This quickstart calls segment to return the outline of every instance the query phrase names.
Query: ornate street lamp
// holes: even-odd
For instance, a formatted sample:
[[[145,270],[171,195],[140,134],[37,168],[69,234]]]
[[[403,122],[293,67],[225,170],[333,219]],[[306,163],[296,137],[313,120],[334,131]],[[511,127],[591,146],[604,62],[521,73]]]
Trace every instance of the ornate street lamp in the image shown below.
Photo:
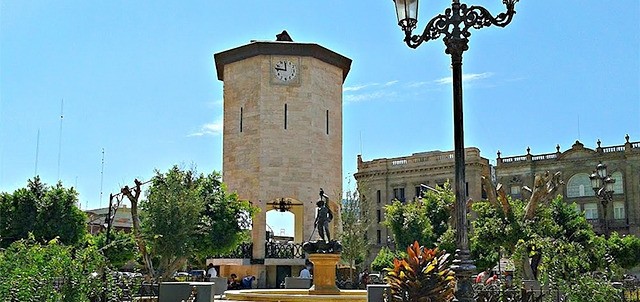
[[[285,212],[290,211],[290,210],[292,206],[292,202],[289,200],[285,200],[285,198],[281,198],[279,202],[274,201],[272,204],[273,209],[277,210],[280,212]]]
[[[605,237],[609,238],[609,232],[607,212],[608,204],[613,198],[615,179],[611,178],[607,173],[607,166],[601,162],[596,166],[596,169],[589,177],[591,181],[591,185],[593,190],[596,195],[600,200],[603,208],[604,227],[604,231]]]
[[[468,49],[468,40],[471,28],[478,29],[492,25],[504,27],[510,23],[515,13],[514,7],[517,0],[502,0],[508,10],[493,17],[487,9],[480,6],[469,6],[461,4],[459,0],[452,0],[451,8],[447,8],[444,13],[432,18],[427,24],[421,35],[413,35],[412,31],[417,27],[418,0],[394,0],[399,24],[405,34],[404,42],[411,48],[416,48],[424,42],[439,39],[442,35],[446,48],[445,53],[451,55],[453,74],[454,146],[455,160],[456,232],[456,244],[457,248],[453,268],[458,279],[456,293],[456,301],[470,302],[474,300],[471,276],[475,270],[475,266],[470,258],[467,229],[466,204],[466,195],[463,129],[462,82],[462,53]]]

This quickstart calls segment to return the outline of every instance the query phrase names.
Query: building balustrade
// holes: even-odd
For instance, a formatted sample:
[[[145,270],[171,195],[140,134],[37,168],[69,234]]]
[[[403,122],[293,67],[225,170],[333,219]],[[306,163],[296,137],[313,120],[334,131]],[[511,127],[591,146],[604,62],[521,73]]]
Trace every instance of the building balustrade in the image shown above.
[[[265,242],[265,258],[286,259],[305,259],[305,254],[302,248],[302,243],[294,243],[290,242],[286,243],[276,242]]]
[[[602,152],[604,153],[619,152],[623,152],[625,151],[625,147],[623,146],[615,146],[611,147],[606,147],[602,148]]]
[[[361,162],[359,164],[360,168],[363,169],[375,168],[377,167],[382,168],[410,165],[410,164],[431,163],[437,164],[443,162],[449,162],[453,163],[455,159],[455,155],[453,151],[444,152],[438,151],[433,152],[417,153],[410,156],[391,158],[377,159],[367,163]],[[474,158],[480,158],[480,151],[476,148],[465,148],[465,157],[469,159]]]
[[[209,257],[207,258],[211,258],[234,259],[251,259],[253,256],[253,243],[241,243],[234,251],[224,254],[222,254]]]
[[[506,157],[501,157],[499,151],[497,160],[498,164],[513,164],[525,162],[529,161],[533,162],[534,161],[557,160],[561,154],[559,150],[559,146],[556,147],[557,152],[535,155],[530,154],[528,149],[528,155],[522,155]],[[608,153],[639,151],[640,149],[640,142],[629,142],[627,137],[627,142],[623,145],[619,145],[604,147],[600,147],[600,141],[598,141],[598,146],[595,150],[599,153]]]
[[[273,242],[265,242],[265,258],[280,259],[305,259],[305,254],[301,243],[283,242],[271,241]],[[253,243],[244,243],[239,246],[233,251],[229,253],[221,254],[208,257],[208,258],[223,259],[253,259]]]

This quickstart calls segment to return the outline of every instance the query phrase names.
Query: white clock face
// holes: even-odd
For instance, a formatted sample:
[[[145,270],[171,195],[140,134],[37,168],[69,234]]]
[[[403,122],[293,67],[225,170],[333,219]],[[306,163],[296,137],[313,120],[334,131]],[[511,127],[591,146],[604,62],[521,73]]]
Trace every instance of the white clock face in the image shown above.
[[[284,82],[288,82],[294,79],[297,75],[297,66],[293,62],[286,60],[280,60],[275,63],[273,67],[275,72],[275,77],[279,80]]]

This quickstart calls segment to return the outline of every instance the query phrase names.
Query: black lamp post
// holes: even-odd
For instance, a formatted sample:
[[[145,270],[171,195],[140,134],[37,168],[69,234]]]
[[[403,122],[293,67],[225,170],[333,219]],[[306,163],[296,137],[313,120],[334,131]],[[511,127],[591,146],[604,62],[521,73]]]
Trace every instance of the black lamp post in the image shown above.
[[[615,179],[611,178],[607,173],[607,166],[601,162],[596,166],[596,170],[590,175],[591,185],[597,197],[599,198],[603,208],[604,227],[604,231],[605,237],[609,238],[609,233],[607,212],[607,208],[609,203],[613,198],[614,188]]]
[[[455,157],[456,235],[456,243],[457,249],[452,269],[456,272],[457,280],[456,301],[470,302],[474,300],[471,276],[475,272],[475,267],[470,257],[467,228],[466,205],[466,194],[463,127],[462,85],[462,53],[468,49],[468,40],[471,28],[478,29],[492,25],[504,27],[510,23],[515,13],[514,7],[517,0],[502,0],[508,10],[493,17],[487,9],[480,6],[469,6],[461,4],[459,0],[452,0],[451,8],[447,8],[444,13],[435,17],[428,22],[422,35],[411,35],[417,24],[418,0],[394,0],[399,24],[405,34],[404,42],[411,48],[416,48],[424,42],[437,39],[442,35],[446,48],[445,53],[451,55],[453,74],[454,149]]]

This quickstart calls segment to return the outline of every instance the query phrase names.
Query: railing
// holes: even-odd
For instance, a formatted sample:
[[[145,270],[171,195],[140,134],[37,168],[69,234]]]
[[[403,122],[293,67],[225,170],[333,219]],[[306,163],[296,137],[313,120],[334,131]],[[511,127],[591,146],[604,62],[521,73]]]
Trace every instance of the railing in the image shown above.
[[[501,282],[488,285],[478,284],[473,285],[475,302],[564,302],[569,301],[567,295],[557,288],[531,288],[524,285],[520,288],[514,287],[515,288],[505,287]],[[634,278],[624,280],[621,282],[612,282],[611,284],[618,289],[618,293],[607,301],[636,302],[640,302],[640,280]],[[391,289],[387,287],[383,291],[383,302],[400,302],[409,301],[409,298],[399,300],[391,298]]]
[[[613,146],[611,147],[606,147],[602,148],[603,153],[619,152],[623,152],[625,151],[625,147],[623,146]]]
[[[526,155],[498,158],[499,163],[506,164],[527,161],[529,156],[530,161],[536,161],[557,159],[559,154],[559,146],[558,148],[558,152],[554,153],[549,153],[545,154],[535,155],[528,154]],[[611,146],[606,147],[602,147],[598,146],[598,152],[606,153],[621,152],[625,152],[628,145],[627,144],[623,145]],[[631,144],[631,149],[640,149],[640,142],[633,142],[628,144]]]
[[[396,166],[400,166],[412,164],[427,163],[432,163],[437,164],[443,162],[452,162],[455,158],[455,153],[451,151],[444,152],[440,151],[431,151],[433,152],[415,153],[410,156],[391,158],[376,159],[372,161],[359,163],[359,168],[363,169],[376,168],[385,168],[389,165],[393,167]],[[465,158],[470,159],[480,158],[480,151],[476,148],[465,148]]]
[[[525,156],[513,156],[515,157],[510,157],[502,158],[501,161],[503,163],[511,163],[515,162],[526,161],[527,159],[527,157]]]
[[[235,250],[229,253],[211,256],[210,258],[237,259],[251,259],[253,256],[253,243],[243,243],[238,246]]]
[[[551,153],[547,154],[537,155],[532,157],[532,161],[545,160],[551,159],[555,159],[559,156],[558,155],[557,153]]]
[[[533,289],[503,288],[501,284],[484,285],[480,284],[474,284],[474,302],[542,302],[564,302],[568,301],[566,295],[557,289]],[[394,300],[390,298],[390,289],[385,289],[383,295],[383,301],[388,302],[400,302],[409,301],[409,299]]]
[[[291,243],[269,242],[265,242],[265,258],[286,259],[304,259],[305,255],[301,243]]]
[[[623,280],[621,287],[622,291],[621,296],[623,302],[640,302],[640,279],[632,278],[634,279]]]
[[[402,165],[407,164],[407,160],[406,159],[402,159],[400,160],[396,160],[392,161],[392,165],[394,166],[398,165]]]

